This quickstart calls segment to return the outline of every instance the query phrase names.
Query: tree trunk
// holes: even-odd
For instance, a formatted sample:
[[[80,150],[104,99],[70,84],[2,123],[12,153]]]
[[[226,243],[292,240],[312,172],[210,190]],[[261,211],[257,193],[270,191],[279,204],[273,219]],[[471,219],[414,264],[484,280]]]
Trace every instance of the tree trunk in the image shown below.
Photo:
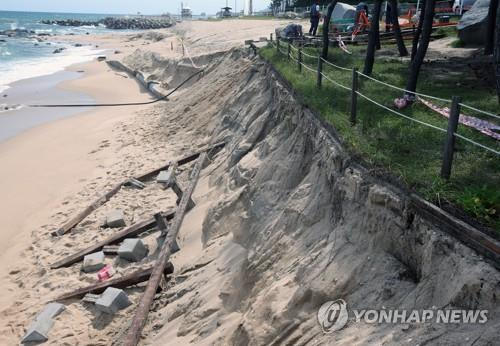
[[[398,4],[397,0],[390,0],[389,2],[391,7],[391,11],[393,24],[394,33],[399,53],[400,56],[403,57],[408,55],[408,51],[407,50],[402,36],[401,31],[399,24],[398,15],[399,11],[398,10]]]
[[[425,16],[427,1],[425,0],[421,2],[422,6],[421,7],[421,12],[420,14],[416,32],[415,33],[413,38],[412,45],[411,60],[413,61],[417,51],[423,24],[423,18],[425,18]]]
[[[327,10],[327,14],[325,18],[324,17],[323,28],[323,45],[322,56],[325,60],[328,58],[329,40],[329,27],[331,16],[336,5],[338,1],[339,0],[332,0],[328,6]]]
[[[489,55],[493,53],[494,47],[495,31],[496,21],[500,19],[500,17],[497,16],[498,0],[491,0],[488,11],[487,31],[486,34],[486,42],[484,51],[485,55]]]
[[[408,81],[406,86],[406,90],[414,92],[416,91],[417,82],[421,66],[425,57],[429,43],[432,31],[433,21],[435,10],[435,4],[436,0],[425,0],[426,5],[425,15],[423,20],[422,31],[420,42],[418,45],[418,48],[410,66],[410,73]]]
[[[498,101],[499,105],[500,103],[500,19],[500,6],[497,6],[497,10],[496,15],[497,19],[496,23],[494,51],[494,66],[496,77],[496,85]]]
[[[379,36],[379,24],[382,0],[376,0],[370,28],[369,37],[363,73],[369,75],[372,73],[375,56],[375,50]]]

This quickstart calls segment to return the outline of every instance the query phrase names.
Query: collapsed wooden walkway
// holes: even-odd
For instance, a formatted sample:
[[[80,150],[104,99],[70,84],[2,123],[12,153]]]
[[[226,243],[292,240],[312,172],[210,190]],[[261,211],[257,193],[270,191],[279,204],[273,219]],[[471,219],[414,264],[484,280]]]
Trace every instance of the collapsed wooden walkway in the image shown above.
[[[89,294],[100,294],[110,287],[122,289],[145,282],[148,283],[138,305],[137,310],[126,336],[122,343],[126,345],[136,345],[139,340],[149,312],[151,305],[158,290],[165,288],[170,276],[175,271],[170,259],[185,215],[194,205],[192,196],[200,176],[201,171],[208,157],[212,155],[225,146],[224,141],[206,147],[182,158],[168,163],[160,167],[133,178],[127,179],[114,186],[85,209],[70,219],[58,231],[51,233],[55,236],[62,236],[70,231],[90,214],[108,201],[125,185],[132,185],[142,189],[146,182],[164,170],[168,170],[169,181],[164,183],[166,188],[171,188],[178,196],[177,207],[169,211],[163,212],[158,212],[152,217],[140,221],[126,228],[99,242],[55,262],[50,267],[54,269],[70,266],[83,260],[85,256],[102,250],[107,246],[119,243],[127,238],[138,236],[142,233],[154,230],[159,231],[166,237],[159,251],[158,257],[153,265],[139,269],[127,274],[83,287],[61,295],[53,301],[62,301],[82,298]],[[178,167],[197,160],[190,176],[190,180],[184,192],[176,182],[175,172]]]

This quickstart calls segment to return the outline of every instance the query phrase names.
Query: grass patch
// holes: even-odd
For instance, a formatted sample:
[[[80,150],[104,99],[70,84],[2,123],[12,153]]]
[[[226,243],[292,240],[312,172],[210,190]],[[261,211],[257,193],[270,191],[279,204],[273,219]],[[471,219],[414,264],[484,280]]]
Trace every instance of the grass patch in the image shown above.
[[[462,48],[466,46],[466,43],[465,42],[460,40],[461,39],[457,39],[457,40],[452,41],[450,45],[451,47],[456,48]]]
[[[278,53],[275,48],[269,46],[259,51],[302,96],[305,103],[317,112],[337,129],[351,154],[358,156],[377,169],[395,176],[426,199],[438,204],[449,203],[459,207],[469,215],[500,232],[500,157],[457,138],[451,181],[445,181],[439,177],[445,133],[418,124],[398,116],[358,97],[358,124],[353,127],[349,124],[350,102],[350,93],[324,80],[322,89],[316,88],[316,74],[304,69],[299,73],[296,62],[286,60],[286,56]],[[498,107],[495,91],[480,85],[465,85],[461,74],[438,74],[431,69],[426,68],[421,73],[418,90],[423,93],[449,99],[453,95],[462,96],[465,103],[496,114]],[[404,87],[408,70],[408,64],[395,59],[384,59],[378,56],[374,68],[373,77],[399,87]],[[401,92],[360,77],[360,93],[392,109],[393,99],[401,96]],[[365,50],[363,46],[350,46],[353,55],[346,54],[335,48],[330,49],[329,60],[340,66],[362,69]],[[428,123],[443,129],[447,129],[447,119],[429,109],[421,103],[417,103],[401,112],[407,116]],[[460,124],[458,133],[500,151],[498,142]],[[337,82],[350,88],[352,75],[349,71],[341,71],[328,66],[323,68],[323,72]],[[304,57],[304,62],[315,69],[317,60]],[[305,52],[317,56],[318,51],[308,47]],[[465,114],[479,116],[463,110]]]

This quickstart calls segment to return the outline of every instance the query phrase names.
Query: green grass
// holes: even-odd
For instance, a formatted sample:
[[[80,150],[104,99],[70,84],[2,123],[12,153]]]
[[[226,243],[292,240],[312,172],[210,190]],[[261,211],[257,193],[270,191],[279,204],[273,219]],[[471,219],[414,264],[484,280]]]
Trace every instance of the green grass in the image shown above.
[[[500,157],[457,138],[451,180],[447,181],[439,177],[445,133],[423,126],[394,114],[358,97],[358,123],[353,128],[348,120],[350,111],[350,93],[324,80],[322,89],[316,88],[316,75],[304,69],[300,74],[295,62],[288,60],[271,46],[261,49],[261,55],[272,64],[302,97],[304,102],[322,116],[337,129],[351,154],[361,158],[378,171],[395,176],[408,187],[434,203],[441,204],[447,202],[459,207],[472,217],[500,232]],[[495,113],[498,109],[495,91],[466,78],[460,73],[454,74],[426,68],[421,72],[418,91],[443,98],[450,98],[454,95],[462,96],[465,103]],[[384,59],[377,57],[372,77],[400,87],[405,86],[408,65],[396,59]],[[360,92],[393,110],[393,99],[402,96],[401,92],[360,77]],[[335,48],[330,49],[329,60],[342,67],[357,67],[362,70],[365,47],[349,46],[354,54],[348,55]],[[446,129],[447,119],[429,109],[420,102],[400,112],[410,117]],[[458,133],[500,151],[498,142],[460,124]],[[350,88],[352,76],[351,72],[325,67],[323,72],[336,81]],[[305,62],[312,67],[316,67],[316,60],[306,58]],[[317,56],[317,51],[309,47],[306,52]],[[397,56],[394,46],[388,48],[394,50],[393,56]],[[479,116],[464,110],[465,114]]]
[[[465,42],[464,42],[459,39],[452,41],[450,45],[452,46],[450,47],[457,48],[462,48],[466,46]]]

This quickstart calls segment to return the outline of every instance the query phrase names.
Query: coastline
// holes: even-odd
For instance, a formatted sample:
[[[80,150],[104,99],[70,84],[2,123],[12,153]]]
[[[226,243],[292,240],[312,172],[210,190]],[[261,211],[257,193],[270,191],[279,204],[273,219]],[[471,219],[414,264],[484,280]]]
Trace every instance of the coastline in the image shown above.
[[[61,255],[54,250],[56,244],[77,248],[94,239],[93,232],[86,235],[78,234],[59,239],[50,238],[50,232],[72,215],[85,207],[113,183],[156,166],[160,163],[190,151],[207,142],[206,138],[189,136],[177,142],[170,141],[168,135],[184,131],[176,121],[165,123],[160,121],[162,114],[157,112],[153,106],[98,108],[34,127],[0,143],[0,179],[3,196],[1,202],[0,226],[4,240],[0,244],[0,275],[4,282],[0,290],[0,344],[16,344],[33,317],[49,297],[68,287],[68,271],[46,271],[47,265]],[[179,42],[179,30],[182,38],[191,40],[190,53],[194,55],[226,50],[235,46],[243,46],[244,39],[257,39],[278,24],[271,22],[241,21],[230,25],[245,29],[243,33],[235,30],[229,33],[224,23],[214,22],[184,23],[173,30],[158,30],[165,38],[157,42],[146,36],[152,31],[146,31],[136,38],[119,34],[62,37],[68,40],[85,43],[84,39],[91,40],[107,51],[109,58],[120,58],[133,52],[138,48],[157,53],[166,58],[182,58],[183,49]],[[85,70],[78,78],[62,82],[56,88],[87,95],[99,102],[138,102],[152,100],[151,95],[132,78],[112,69],[105,62],[93,61],[69,67],[68,73]],[[73,324],[78,326],[70,340],[84,343],[91,342],[94,331],[87,330],[90,316],[77,306],[76,315],[72,315]],[[158,195],[158,205],[134,205],[133,218],[141,218],[155,210],[163,210],[173,202]],[[75,285],[86,278],[76,274],[73,279]],[[206,36],[208,30],[221,37],[216,40],[213,35]],[[204,218],[192,215],[193,222],[198,222]],[[80,268],[76,266],[68,270],[80,272]],[[193,240],[193,246],[201,246],[198,241]],[[62,339],[54,337],[51,341],[56,343]],[[174,94],[172,101],[175,107],[177,98]]]
[[[0,143],[0,161],[2,165],[0,172],[1,187],[3,194],[0,204],[0,222],[3,240],[0,244],[0,277],[5,278],[19,269],[32,266],[31,260],[27,254],[32,248],[32,234],[49,221],[59,207],[65,204],[64,199],[79,193],[89,181],[105,176],[110,163],[119,158],[113,157],[113,152],[98,150],[113,141],[113,129],[121,122],[131,117],[145,106],[81,109],[75,114],[64,114],[58,119],[28,129]],[[86,71],[79,78],[61,81],[56,87],[64,93],[72,93],[81,99],[81,95],[88,95],[87,100],[96,100],[97,102],[148,101],[152,99],[148,92],[133,79],[125,78],[108,67],[106,63],[94,61],[72,66],[65,71],[74,73],[79,70]],[[3,319],[5,309],[14,301],[20,287],[5,279],[0,291],[0,320]],[[12,335],[12,328],[7,328],[8,337],[4,332],[0,338],[0,344],[17,343],[16,335]],[[3,320],[0,324],[7,327]]]

